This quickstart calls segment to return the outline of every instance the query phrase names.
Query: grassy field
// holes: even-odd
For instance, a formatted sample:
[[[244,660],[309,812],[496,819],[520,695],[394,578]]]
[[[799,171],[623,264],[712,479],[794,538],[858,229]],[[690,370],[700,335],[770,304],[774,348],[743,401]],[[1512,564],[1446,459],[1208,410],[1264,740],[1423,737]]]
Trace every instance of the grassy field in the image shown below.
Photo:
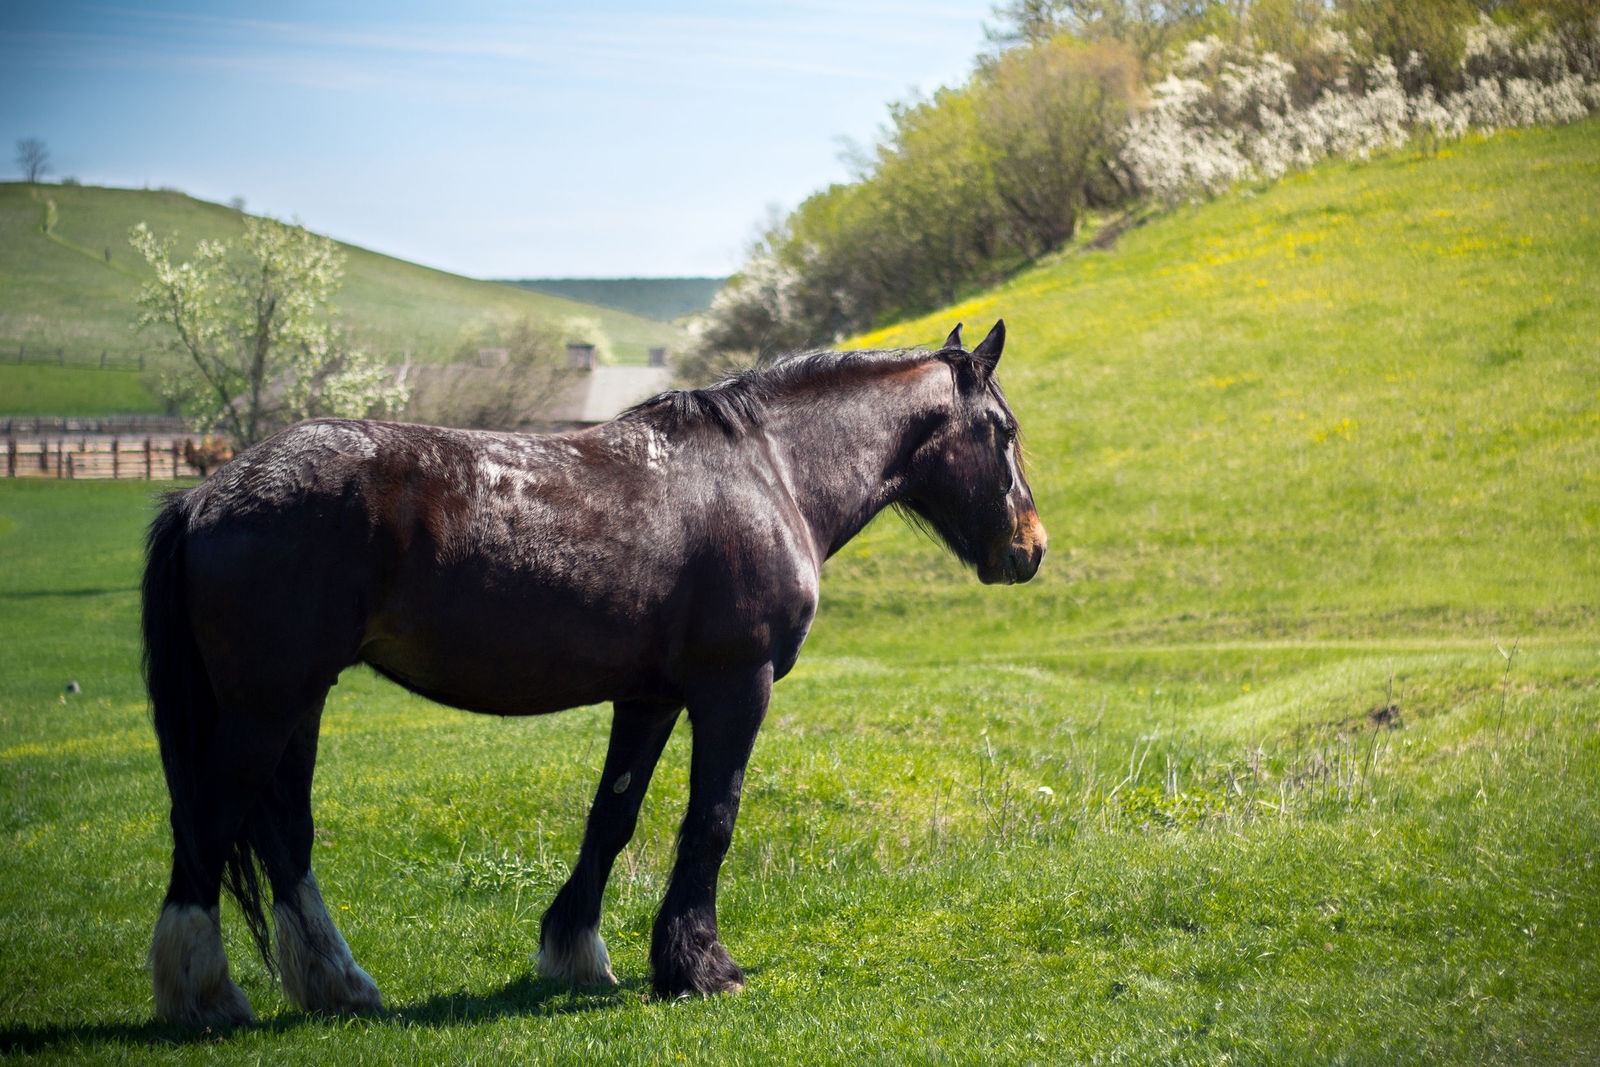
[[[647,942],[685,792],[688,736],[675,737],[608,894],[604,929],[623,988],[575,993],[533,975],[538,918],[571,861],[604,749],[605,712],[595,708],[534,721],[486,720],[431,705],[355,669],[330,697],[317,788],[319,880],[359,959],[384,989],[389,1012],[371,1020],[312,1019],[290,1011],[225,915],[234,968],[264,1022],[224,1036],[154,1025],[142,961],[165,878],[164,798],[136,666],[137,574],[150,488],[128,484],[0,484],[0,959],[0,1051],[42,1062],[507,1062],[1441,1062],[1583,1063],[1600,1059],[1600,575],[1594,555],[1600,460],[1600,126],[1592,123],[1322,171],[1151,222],[1107,253],[1069,254],[970,304],[872,341],[938,340],[958,316],[975,332],[1003,314],[1013,337],[1000,369],[1032,450],[1031,477],[1053,544],[1039,579],[1015,590],[985,588],[892,519],[877,523],[828,565],[822,612],[798,669],[779,686],[753,761],[721,896],[722,935],[751,978],[743,996],[669,1004],[648,995]]]
[[[161,235],[181,234],[180,252],[202,237],[237,240],[242,231],[242,215],[229,207],[200,201],[176,192],[0,182],[0,365],[22,347],[47,350],[64,347],[72,358],[97,361],[100,353],[133,359],[152,342],[130,331],[136,293],[149,271],[127,242],[128,229],[141,220]],[[345,284],[335,298],[343,325],[358,342],[387,359],[443,360],[452,356],[468,326],[529,315],[563,321],[579,316],[597,325],[619,362],[644,363],[650,346],[682,347],[684,338],[676,327],[622,312],[497,283],[464,278],[348,245]]]
[[[133,369],[101,369],[96,366],[0,363],[0,415],[74,415],[161,414],[166,409],[163,401],[149,389],[143,375]]]

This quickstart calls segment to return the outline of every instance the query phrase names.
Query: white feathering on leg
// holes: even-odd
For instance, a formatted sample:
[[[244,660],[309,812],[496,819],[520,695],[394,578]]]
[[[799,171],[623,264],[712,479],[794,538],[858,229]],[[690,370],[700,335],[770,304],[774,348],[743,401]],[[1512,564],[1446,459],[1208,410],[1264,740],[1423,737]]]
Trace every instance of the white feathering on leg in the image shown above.
[[[163,907],[156,926],[149,957],[156,1013],[163,1020],[198,1026],[232,1026],[252,1022],[255,1018],[247,997],[231,979],[221,937],[219,908],[204,909],[196,905],[168,905]]]
[[[607,949],[596,928],[581,931],[573,939],[570,951],[560,954],[541,942],[537,965],[539,972],[544,976],[578,985],[601,986],[615,986],[619,984],[611,969]]]
[[[282,901],[274,905],[276,954],[285,994],[296,1005],[308,1011],[359,1012],[382,1010],[382,999],[374,980],[355,962],[348,946],[329,915],[313,874],[309,870],[296,889],[294,909]]]

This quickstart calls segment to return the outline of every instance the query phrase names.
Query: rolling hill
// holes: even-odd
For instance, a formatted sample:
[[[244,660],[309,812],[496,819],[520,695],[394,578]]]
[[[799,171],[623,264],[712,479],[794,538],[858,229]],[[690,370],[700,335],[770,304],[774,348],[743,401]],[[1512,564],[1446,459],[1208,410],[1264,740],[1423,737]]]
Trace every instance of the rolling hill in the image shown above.
[[[703,277],[682,277],[678,278],[550,278],[504,279],[505,284],[628,312],[658,321],[673,321],[706,309],[727,278]]]
[[[16,357],[21,346],[38,350],[65,349],[68,361],[96,361],[103,351],[115,359],[133,357],[150,342],[129,332],[136,294],[148,271],[126,240],[129,228],[144,220],[160,235],[179,234],[182,253],[200,238],[236,239],[243,226],[240,212],[176,192],[0,182],[0,362]],[[455,351],[465,328],[481,321],[531,316],[562,320],[581,317],[597,323],[619,362],[644,362],[650,346],[678,347],[684,336],[675,327],[630,314],[502,284],[448,274],[346,244],[346,282],[335,298],[343,325],[365,347],[390,359],[445,360]]]

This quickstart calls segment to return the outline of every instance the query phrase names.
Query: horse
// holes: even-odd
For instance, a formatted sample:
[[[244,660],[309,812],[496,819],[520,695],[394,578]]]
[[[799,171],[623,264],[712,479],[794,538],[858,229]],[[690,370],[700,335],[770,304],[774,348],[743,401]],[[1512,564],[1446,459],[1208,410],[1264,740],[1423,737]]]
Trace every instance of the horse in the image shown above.
[[[653,927],[650,954],[654,991],[666,997],[740,991],[745,977],[718,937],[717,878],[734,830],[744,772],[774,684],[793,667],[816,611],[822,563],[891,505],[937,537],[985,583],[1025,583],[1037,573],[1047,542],[1024,472],[1017,422],[994,375],[1006,338],[1003,320],[969,353],[956,326],[940,349],[821,352],[794,356],[703,389],[663,393],[598,426],[542,436],[336,419],[303,421],[233,458],[198,486],[169,494],[149,529],[141,599],[145,678],[170,802],[173,865],[149,952],[155,1010],[165,1021],[227,1027],[253,1020],[250,1002],[230,977],[217,907],[224,884],[238,902],[256,946],[292,1004],[311,1012],[379,1012],[383,998],[334,925],[311,868],[313,771],[324,698],[342,670],[360,662],[428,699],[483,714],[532,715],[607,702],[613,705],[609,746],[574,868],[541,919],[538,972],[575,985],[617,985],[600,931],[602,892],[670,734],[685,708],[692,732],[689,796],[669,883]]]

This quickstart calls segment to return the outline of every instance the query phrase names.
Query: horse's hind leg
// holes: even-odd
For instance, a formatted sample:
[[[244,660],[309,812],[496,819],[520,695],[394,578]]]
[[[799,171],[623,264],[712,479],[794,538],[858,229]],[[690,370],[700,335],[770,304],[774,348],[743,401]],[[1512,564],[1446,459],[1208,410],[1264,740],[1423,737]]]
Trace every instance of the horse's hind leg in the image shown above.
[[[231,1026],[252,1021],[254,1016],[245,994],[231,979],[221,937],[219,903],[223,876],[245,821],[279,760],[286,732],[252,719],[219,722],[208,740],[204,764],[192,768],[193,779],[185,779],[185,802],[173,808],[174,853],[171,879],[152,942],[150,964],[157,1015],[171,1021],[201,1026]],[[237,870],[247,880],[239,887],[252,894],[254,869],[245,855]]]
[[[310,864],[314,832],[311,809],[311,791],[321,707],[306,715],[289,743],[261,807],[262,821],[276,834],[277,854],[268,864],[275,900],[273,911],[276,958],[285,994],[292,1003],[308,1011],[345,1012],[381,1011],[381,997],[374,981],[354,960],[348,946],[328,913]]]
[[[617,985],[599,929],[602,893],[617,855],[633,836],[640,805],[654,770],[681,709],[667,706],[619,703],[615,707],[607,757],[588,820],[576,867],[542,919],[538,970],[546,976],[578,984]]]

